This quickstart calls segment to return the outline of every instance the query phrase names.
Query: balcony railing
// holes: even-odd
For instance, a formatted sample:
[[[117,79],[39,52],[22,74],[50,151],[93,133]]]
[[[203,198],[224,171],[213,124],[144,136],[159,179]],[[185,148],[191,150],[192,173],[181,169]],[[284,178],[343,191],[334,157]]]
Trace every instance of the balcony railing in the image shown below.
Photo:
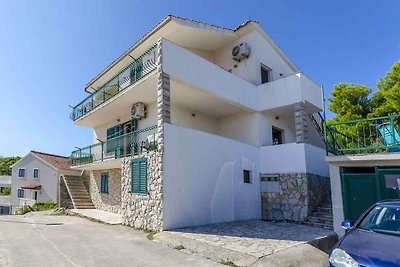
[[[75,166],[89,164],[103,161],[109,159],[117,159],[123,157],[140,154],[157,149],[157,126],[155,125],[126,134],[98,143],[73,151],[69,159],[71,166]]]
[[[326,124],[324,133],[326,141],[330,151],[335,154],[355,154],[370,153],[393,152],[400,152],[400,142],[399,129],[400,115],[392,115],[390,116],[382,117],[341,122]]]
[[[74,121],[85,115],[98,106],[122,92],[131,85],[139,81],[153,72],[156,68],[156,45],[154,45],[128,66],[110,80],[95,92],[90,95],[74,107],[72,112],[70,115],[70,119]]]

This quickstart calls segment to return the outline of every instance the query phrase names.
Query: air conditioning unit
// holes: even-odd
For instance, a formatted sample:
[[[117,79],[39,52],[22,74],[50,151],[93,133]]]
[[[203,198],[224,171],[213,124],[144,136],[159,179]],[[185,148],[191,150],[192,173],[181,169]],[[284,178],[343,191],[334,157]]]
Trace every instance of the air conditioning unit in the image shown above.
[[[139,102],[139,103],[134,104],[131,109],[131,114],[132,118],[137,119],[145,118],[146,116],[146,108],[145,104]]]
[[[240,62],[240,60],[244,58],[248,58],[250,54],[250,48],[248,44],[244,42],[237,45],[232,49],[232,53],[233,59]]]

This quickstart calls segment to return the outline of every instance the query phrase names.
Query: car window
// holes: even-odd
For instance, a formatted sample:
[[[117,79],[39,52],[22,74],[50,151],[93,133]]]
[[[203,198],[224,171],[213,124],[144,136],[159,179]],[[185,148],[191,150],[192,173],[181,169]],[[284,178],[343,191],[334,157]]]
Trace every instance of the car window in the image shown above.
[[[385,234],[394,235],[400,235],[400,206],[399,206],[381,204],[374,207],[364,218],[358,225],[357,228],[368,230]]]

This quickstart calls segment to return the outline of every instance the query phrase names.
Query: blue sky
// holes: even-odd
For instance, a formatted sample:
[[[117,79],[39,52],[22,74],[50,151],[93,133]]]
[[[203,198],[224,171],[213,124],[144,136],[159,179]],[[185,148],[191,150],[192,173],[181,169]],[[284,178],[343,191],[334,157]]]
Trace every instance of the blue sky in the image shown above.
[[[75,105],[86,96],[83,86],[158,22],[169,13],[225,27],[233,28],[247,19],[258,20],[265,30],[301,71],[325,88],[326,94],[339,82],[361,83],[374,89],[378,77],[383,76],[394,62],[399,59],[400,47],[400,21],[398,17],[400,1],[394,0],[377,1],[363,0],[341,1],[291,1],[287,0],[267,1],[204,1],[154,1],[85,1],[77,0],[67,1],[20,0],[18,1],[0,1],[0,156],[24,155],[33,149],[46,152],[67,155],[77,146],[86,146],[92,142],[92,131],[88,128],[73,125],[69,119],[70,105]]]

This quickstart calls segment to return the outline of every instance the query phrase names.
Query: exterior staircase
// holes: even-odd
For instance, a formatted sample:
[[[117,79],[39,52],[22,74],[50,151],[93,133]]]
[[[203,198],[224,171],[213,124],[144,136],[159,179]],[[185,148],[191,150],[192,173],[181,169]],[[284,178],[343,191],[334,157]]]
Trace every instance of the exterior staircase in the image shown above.
[[[64,178],[65,184],[72,201],[73,207],[76,209],[95,209],[95,207],[92,202],[89,194],[85,186],[81,177],[79,176],[71,176],[65,175]]]
[[[308,216],[308,220],[305,223],[305,225],[333,230],[333,222],[332,205],[329,203],[324,203],[320,205],[322,206],[317,207],[315,211],[313,212],[311,216]]]

